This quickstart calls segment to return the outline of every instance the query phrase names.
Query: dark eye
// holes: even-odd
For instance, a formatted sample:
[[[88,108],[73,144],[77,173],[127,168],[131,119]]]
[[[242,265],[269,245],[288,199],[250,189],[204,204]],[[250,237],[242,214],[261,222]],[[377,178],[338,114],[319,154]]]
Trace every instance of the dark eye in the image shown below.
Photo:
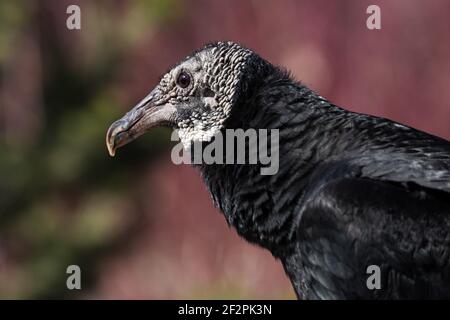
[[[191,81],[191,78],[189,74],[185,72],[181,72],[178,76],[177,80],[177,84],[182,88],[184,88],[188,87]]]

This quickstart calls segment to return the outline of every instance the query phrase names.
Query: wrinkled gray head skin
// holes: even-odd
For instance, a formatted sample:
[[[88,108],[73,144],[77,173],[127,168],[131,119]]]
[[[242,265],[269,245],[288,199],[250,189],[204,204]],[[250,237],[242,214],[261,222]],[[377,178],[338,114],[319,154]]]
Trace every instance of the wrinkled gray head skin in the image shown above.
[[[158,85],[137,105],[122,118],[112,124],[107,133],[107,145],[111,155],[114,155],[116,149],[133,140],[154,126],[165,125],[178,130],[178,134],[184,146],[188,148],[192,142],[201,141],[209,141],[223,126],[224,122],[230,114],[231,109],[236,98],[236,89],[248,58],[252,55],[251,51],[231,42],[220,42],[207,46],[188,57],[165,74]],[[180,83],[180,75],[183,75],[185,81]]]
[[[212,48],[201,51],[189,58],[166,74],[158,86],[161,99],[178,106],[180,110],[176,125],[179,129],[178,133],[183,142],[196,141],[209,141],[213,135],[221,129],[223,123],[229,115],[235,95],[235,89],[246,60],[250,52],[233,43],[220,43]],[[189,74],[193,80],[185,90],[176,85],[176,80],[181,71]]]

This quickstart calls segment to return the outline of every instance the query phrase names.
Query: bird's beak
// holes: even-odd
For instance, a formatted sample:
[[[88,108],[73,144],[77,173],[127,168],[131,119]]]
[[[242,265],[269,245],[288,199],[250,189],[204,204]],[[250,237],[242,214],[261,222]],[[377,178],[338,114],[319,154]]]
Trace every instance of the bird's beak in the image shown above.
[[[116,149],[134,140],[138,137],[146,132],[153,127],[170,124],[175,114],[176,109],[173,105],[169,104],[156,105],[153,101],[153,96],[151,93],[139,103],[131,110],[125,114],[122,118],[114,122],[109,128],[106,135],[106,144],[110,155],[114,157]]]

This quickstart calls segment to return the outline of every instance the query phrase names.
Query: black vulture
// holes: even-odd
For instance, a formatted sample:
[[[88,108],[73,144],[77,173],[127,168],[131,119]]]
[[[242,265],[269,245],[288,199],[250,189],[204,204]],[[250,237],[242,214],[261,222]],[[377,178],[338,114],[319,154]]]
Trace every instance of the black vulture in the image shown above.
[[[299,299],[419,299],[450,298],[450,142],[443,139],[387,119],[351,112],[334,105],[291,77],[289,73],[265,60],[252,51],[232,42],[218,42],[206,46],[190,55],[165,74],[158,85],[135,107],[109,128],[106,139],[110,154],[155,126],[167,126],[176,130],[187,148],[199,141],[204,146],[213,141],[215,136],[228,129],[278,129],[279,170],[275,175],[263,175],[260,171],[261,164],[240,163],[236,164],[210,163],[196,164],[212,196],[214,203],[223,213],[228,223],[246,240],[267,249],[281,261]]]

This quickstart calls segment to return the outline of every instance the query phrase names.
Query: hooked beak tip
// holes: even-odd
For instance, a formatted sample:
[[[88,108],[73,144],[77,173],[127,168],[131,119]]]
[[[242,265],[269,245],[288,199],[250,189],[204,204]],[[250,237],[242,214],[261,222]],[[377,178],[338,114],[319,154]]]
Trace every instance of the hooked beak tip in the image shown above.
[[[108,151],[110,156],[113,157],[115,156],[115,150],[114,146],[113,146],[109,144],[107,144]]]
[[[115,152],[117,148],[120,141],[117,141],[120,136],[121,133],[126,130],[127,125],[123,120],[119,120],[115,122],[109,127],[109,128],[106,135],[106,145],[110,156],[113,157],[115,156]]]
[[[112,157],[114,157],[115,153],[115,149],[114,138],[111,134],[111,128],[110,128],[107,133],[106,138],[106,144],[108,151],[109,155]]]

